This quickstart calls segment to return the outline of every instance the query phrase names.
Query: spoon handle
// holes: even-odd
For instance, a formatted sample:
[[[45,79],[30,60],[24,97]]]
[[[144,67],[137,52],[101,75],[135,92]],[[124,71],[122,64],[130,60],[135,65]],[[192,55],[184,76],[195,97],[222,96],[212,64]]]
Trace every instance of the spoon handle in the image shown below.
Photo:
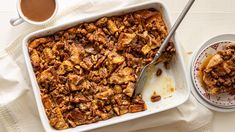
[[[181,23],[187,13],[193,4],[195,0],[189,0],[189,1],[183,10],[180,15],[177,19],[175,23],[171,29],[170,30],[170,31],[162,44],[156,54],[152,62],[155,62],[159,57],[162,53],[168,44],[169,41],[175,32],[178,27]]]

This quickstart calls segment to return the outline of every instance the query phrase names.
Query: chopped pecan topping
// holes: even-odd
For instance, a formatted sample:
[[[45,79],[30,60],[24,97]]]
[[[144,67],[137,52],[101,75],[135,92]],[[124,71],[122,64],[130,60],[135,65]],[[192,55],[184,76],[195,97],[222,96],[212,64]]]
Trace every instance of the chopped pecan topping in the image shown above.
[[[158,70],[157,68],[156,75],[156,76],[160,76],[162,74],[162,70],[159,68]]]
[[[151,97],[151,102],[156,102],[161,100],[161,96],[156,94],[155,90],[153,94]]]
[[[145,105],[137,104],[132,104],[134,105],[130,105],[129,108],[129,112],[133,113],[136,112],[144,111],[146,108],[146,106]]]

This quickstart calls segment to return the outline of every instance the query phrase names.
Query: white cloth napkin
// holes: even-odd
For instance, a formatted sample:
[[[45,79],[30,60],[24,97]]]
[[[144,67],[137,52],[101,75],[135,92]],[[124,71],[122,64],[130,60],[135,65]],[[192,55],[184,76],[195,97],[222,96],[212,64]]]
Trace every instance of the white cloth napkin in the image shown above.
[[[93,1],[71,0],[71,5],[64,8],[60,8],[56,20],[49,25],[45,25],[41,27],[33,27],[29,25],[26,25],[25,31],[11,43],[9,47],[0,52],[0,131],[7,132],[40,132],[44,131],[40,121],[31,86],[27,73],[21,49],[21,43],[24,36],[30,32],[52,25],[60,24],[62,23],[78,17],[82,18],[86,15],[95,15],[96,13],[126,6],[140,2],[147,1],[145,0],[131,0],[127,1],[121,0],[103,0]],[[195,100],[193,96],[190,96],[189,100],[185,103],[178,107],[167,111],[155,114],[134,120],[129,121],[118,124],[97,129],[92,131],[96,132],[123,131],[121,132],[130,131],[140,131],[151,132],[155,131],[162,132],[188,132],[192,131],[199,132],[210,132],[210,125],[213,115],[211,111],[204,107]]]

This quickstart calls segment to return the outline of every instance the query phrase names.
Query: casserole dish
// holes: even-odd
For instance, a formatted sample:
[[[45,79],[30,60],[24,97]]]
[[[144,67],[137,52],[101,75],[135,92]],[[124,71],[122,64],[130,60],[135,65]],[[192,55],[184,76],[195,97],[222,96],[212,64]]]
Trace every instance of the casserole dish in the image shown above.
[[[30,41],[36,38],[49,35],[61,30],[63,30],[74,26],[80,23],[93,21],[105,16],[112,16],[121,15],[129,12],[133,12],[138,10],[145,9],[153,8],[161,12],[168,29],[172,26],[169,19],[168,12],[166,7],[163,3],[159,2],[147,2],[127,7],[109,12],[105,12],[101,14],[94,16],[90,16],[86,18],[73,21],[65,24],[44,29],[30,34],[24,38],[23,43],[23,51],[25,60],[29,74],[33,89],[40,117],[43,125],[46,131],[64,131],[62,132],[69,131],[85,131],[93,129],[104,126],[110,125],[121,122],[145,116],[167,110],[178,106],[183,103],[188,99],[190,91],[188,85],[185,72],[185,68],[181,49],[177,40],[174,36],[173,41],[175,44],[176,51],[176,55],[171,62],[170,66],[171,68],[165,72],[163,72],[165,77],[172,79],[171,83],[175,89],[176,89],[174,93],[169,95],[169,98],[165,98],[159,102],[153,103],[149,100],[154,90],[159,90],[159,86],[162,85],[161,80],[165,79],[158,79],[161,81],[150,81],[155,78],[151,75],[149,80],[149,82],[143,91],[143,98],[147,106],[147,110],[142,112],[134,113],[130,113],[103,121],[96,122],[91,124],[78,126],[74,128],[71,128],[63,130],[57,130],[51,127],[45,112],[41,99],[39,87],[32,67],[28,50],[28,45]]]

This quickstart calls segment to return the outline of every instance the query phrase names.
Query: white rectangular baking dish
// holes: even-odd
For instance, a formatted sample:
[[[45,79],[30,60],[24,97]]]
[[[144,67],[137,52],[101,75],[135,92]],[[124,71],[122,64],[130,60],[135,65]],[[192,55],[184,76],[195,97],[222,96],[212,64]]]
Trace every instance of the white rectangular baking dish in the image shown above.
[[[113,11],[109,12],[102,13],[95,16],[89,16],[83,19],[78,19],[74,21],[61,25],[48,28],[34,32],[25,37],[23,41],[23,52],[26,64],[32,85],[41,121],[46,131],[55,132],[72,132],[85,131],[101,127],[118,123],[149,115],[163,111],[165,111],[178,106],[185,102],[188,99],[190,91],[186,77],[183,57],[182,50],[180,47],[179,43],[175,37],[173,39],[177,51],[176,53],[176,57],[172,60],[171,65],[171,70],[167,71],[174,80],[175,89],[176,89],[174,93],[171,97],[167,98],[153,104],[150,100],[152,93],[155,88],[159,87],[158,85],[154,85],[150,83],[149,87],[144,89],[143,94],[143,99],[145,100],[148,109],[146,111],[135,113],[130,113],[117,117],[112,118],[107,120],[85,125],[78,126],[74,128],[70,128],[65,130],[57,130],[51,127],[49,123],[48,119],[45,113],[43,104],[42,103],[39,89],[33,69],[31,63],[28,51],[28,42],[33,39],[39,37],[49,35],[61,30],[74,26],[80,23],[85,22],[93,21],[104,16],[109,16],[120,15],[138,10],[144,9],[153,8],[161,12],[164,18],[164,20],[169,30],[171,25],[168,11],[164,3],[156,1],[147,2],[127,7]]]

